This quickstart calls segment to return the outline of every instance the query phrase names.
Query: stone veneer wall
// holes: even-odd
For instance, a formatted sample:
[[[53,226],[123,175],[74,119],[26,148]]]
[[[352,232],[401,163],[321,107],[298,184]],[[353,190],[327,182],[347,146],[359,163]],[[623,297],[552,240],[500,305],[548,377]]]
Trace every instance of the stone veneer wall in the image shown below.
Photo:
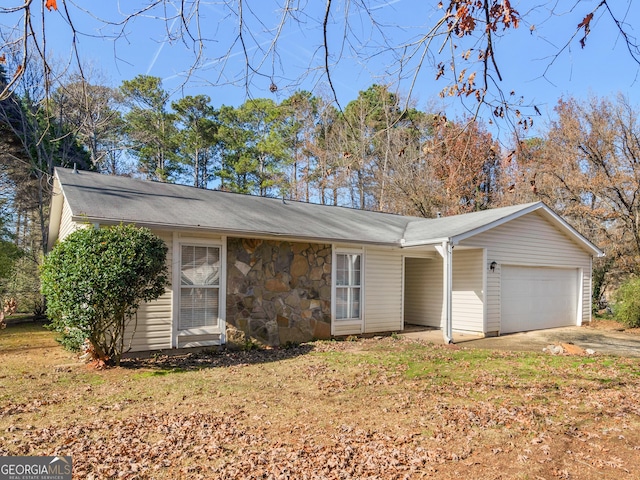
[[[315,339],[330,338],[331,304],[331,245],[250,239],[228,238],[227,259],[227,343],[231,345],[245,342],[250,339],[274,346],[289,343],[298,343]]]

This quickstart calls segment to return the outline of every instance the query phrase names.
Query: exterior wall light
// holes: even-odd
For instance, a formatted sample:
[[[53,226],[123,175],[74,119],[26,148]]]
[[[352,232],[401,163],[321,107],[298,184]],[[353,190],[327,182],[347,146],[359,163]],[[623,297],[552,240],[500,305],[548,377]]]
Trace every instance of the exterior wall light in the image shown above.
[[[497,265],[497,262],[496,261],[492,261],[489,268],[490,268],[491,272],[494,272]]]

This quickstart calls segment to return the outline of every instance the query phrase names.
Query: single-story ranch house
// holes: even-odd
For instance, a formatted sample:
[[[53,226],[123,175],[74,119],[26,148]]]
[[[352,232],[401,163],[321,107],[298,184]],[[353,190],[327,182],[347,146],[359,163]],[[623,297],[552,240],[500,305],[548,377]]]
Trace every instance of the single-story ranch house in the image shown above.
[[[80,227],[131,223],[149,228],[167,243],[171,285],[162,297],[141,307],[131,350],[138,351],[217,345],[250,338],[271,345],[364,333],[402,331],[409,324],[441,328],[446,342],[451,340],[453,330],[488,335],[580,324],[591,317],[592,258],[604,254],[543,203],[532,203],[434,219],[428,219],[222,192],[58,168],[55,173],[48,247]]]

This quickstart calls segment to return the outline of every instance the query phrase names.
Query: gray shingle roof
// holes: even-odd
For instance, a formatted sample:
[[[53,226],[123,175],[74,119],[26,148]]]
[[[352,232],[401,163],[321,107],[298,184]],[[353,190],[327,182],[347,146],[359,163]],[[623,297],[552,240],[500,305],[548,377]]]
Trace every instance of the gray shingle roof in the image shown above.
[[[523,212],[536,209],[538,206],[543,207],[542,202],[536,202],[486,210],[451,216],[433,219],[425,219],[422,221],[410,221],[405,232],[405,241],[407,245],[415,242],[419,243],[426,239],[430,240],[451,238],[466,234]]]
[[[154,182],[82,171],[75,173],[71,169],[56,168],[56,174],[75,221],[107,223],[135,223],[155,228],[203,230],[229,234],[299,238],[320,241],[366,243],[397,246],[435,243],[470,233],[506,219],[541,208],[551,212],[543,203],[532,203],[434,219],[404,216],[332,206],[326,206],[286,200],[199,189],[187,186]]]

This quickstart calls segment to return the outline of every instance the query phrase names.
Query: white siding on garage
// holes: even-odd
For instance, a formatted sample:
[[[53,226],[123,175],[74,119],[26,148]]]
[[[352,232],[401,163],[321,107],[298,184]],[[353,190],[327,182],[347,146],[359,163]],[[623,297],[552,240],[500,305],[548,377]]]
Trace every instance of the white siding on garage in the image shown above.
[[[454,249],[453,258],[452,315],[452,329],[456,331],[484,332],[484,305],[483,278],[484,270],[482,249],[467,249]]]
[[[483,247],[487,248],[487,263],[498,262],[495,271],[487,271],[487,324],[485,333],[496,333],[500,331],[501,315],[501,264],[528,266],[562,267],[581,268],[583,273],[581,299],[582,310],[580,320],[589,322],[591,314],[591,281],[590,254],[549,222],[539,212],[533,212],[462,241],[460,245]],[[490,267],[486,264],[485,269]]]
[[[126,340],[125,345],[127,345],[135,328],[135,333],[131,342],[131,351],[141,351],[170,349],[172,337],[172,295],[171,286],[168,286],[163,295],[156,300],[141,305],[138,311],[136,325],[135,321],[131,323],[126,331]],[[168,274],[168,278],[172,279],[172,234],[168,232],[162,232],[154,231],[165,243],[168,248],[167,256]]]
[[[365,249],[365,265],[364,270],[365,286],[364,333],[393,331],[402,330],[403,326],[402,309],[402,291],[403,279],[402,252],[394,249],[377,249],[369,247]]]
[[[172,330],[171,323],[171,292],[168,288],[161,297],[154,301],[142,304],[139,309],[137,315],[137,325],[134,319],[127,330],[127,340],[125,344],[127,344],[135,327],[135,333],[131,342],[131,351],[139,351],[171,349],[171,334]]]

